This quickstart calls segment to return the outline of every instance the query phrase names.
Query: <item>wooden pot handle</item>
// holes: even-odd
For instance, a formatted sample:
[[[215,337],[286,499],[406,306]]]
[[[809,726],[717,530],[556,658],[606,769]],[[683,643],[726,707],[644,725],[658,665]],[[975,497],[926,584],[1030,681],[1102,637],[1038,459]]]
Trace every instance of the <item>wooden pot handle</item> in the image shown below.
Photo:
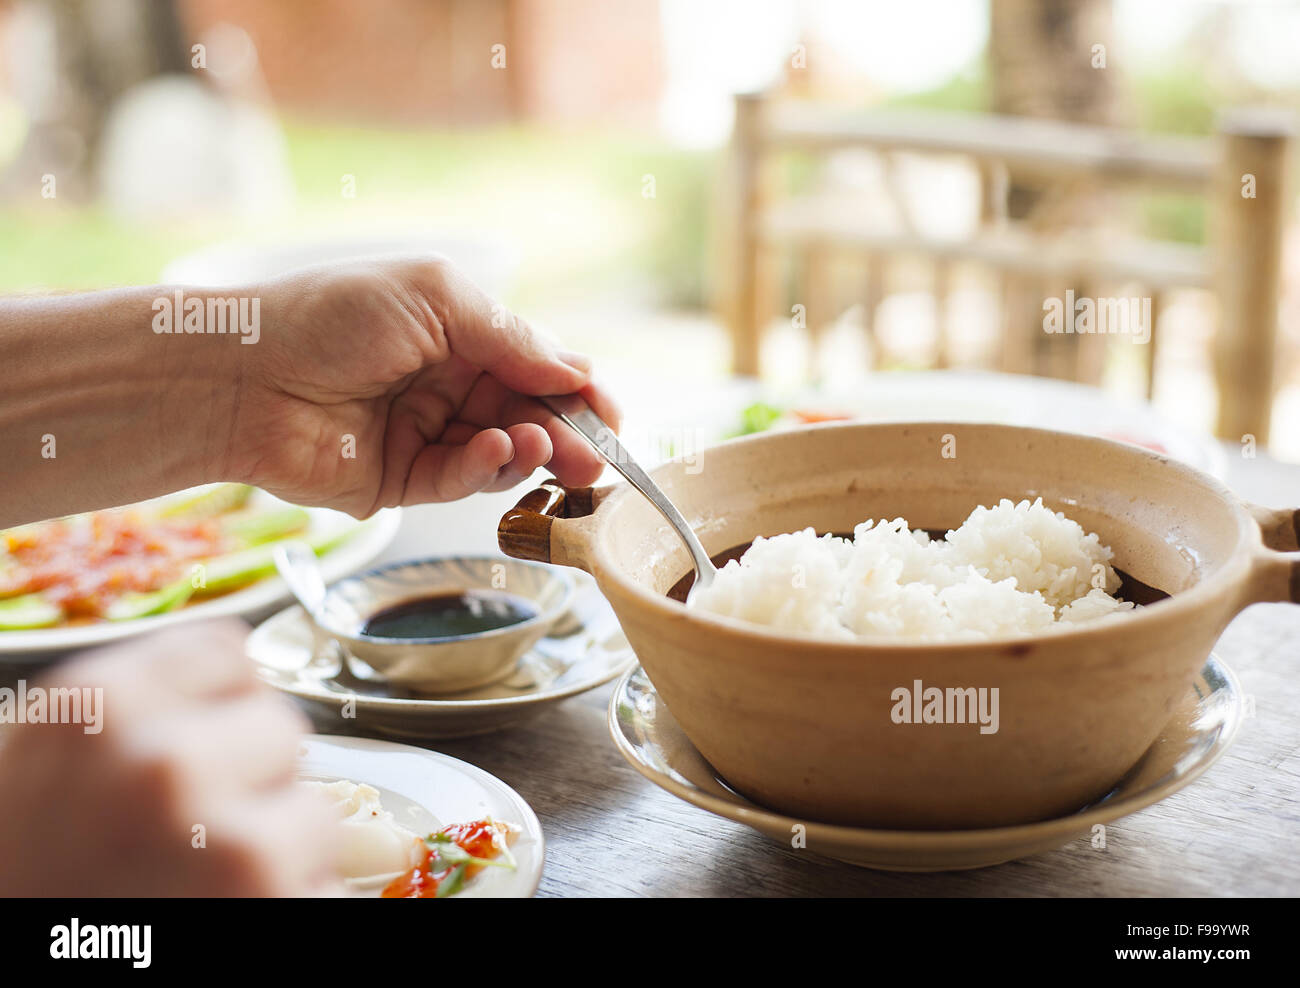
[[[1259,524],[1263,545],[1267,551],[1264,562],[1280,576],[1280,580],[1275,581],[1276,591],[1262,599],[1300,602],[1300,509],[1271,509],[1250,505],[1249,510]]]
[[[594,488],[567,488],[553,479],[525,495],[515,506],[504,514],[498,525],[498,545],[504,554],[516,558],[551,563],[551,529],[556,518],[580,518],[588,516],[595,510]]]

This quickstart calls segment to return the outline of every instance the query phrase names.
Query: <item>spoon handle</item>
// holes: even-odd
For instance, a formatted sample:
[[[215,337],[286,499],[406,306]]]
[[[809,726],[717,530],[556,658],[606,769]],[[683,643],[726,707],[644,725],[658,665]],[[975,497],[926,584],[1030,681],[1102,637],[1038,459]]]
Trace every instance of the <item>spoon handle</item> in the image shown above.
[[[649,476],[634,460],[609,426],[577,395],[544,396],[538,399],[579,435],[635,488],[651,502],[684,541],[693,560],[696,572],[696,586],[706,586],[712,582],[715,571],[712,561],[696,535],[681,513]]]
[[[273,553],[277,570],[308,614],[314,618],[321,612],[326,595],[326,588],[314,551],[301,541],[291,541],[276,546]]]

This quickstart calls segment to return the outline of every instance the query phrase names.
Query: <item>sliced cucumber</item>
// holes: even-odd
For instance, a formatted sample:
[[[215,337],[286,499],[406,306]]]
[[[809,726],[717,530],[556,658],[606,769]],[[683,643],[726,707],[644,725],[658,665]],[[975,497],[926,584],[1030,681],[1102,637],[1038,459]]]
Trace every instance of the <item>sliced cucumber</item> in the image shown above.
[[[195,593],[189,575],[159,590],[153,591],[128,593],[119,598],[110,605],[104,615],[108,620],[116,621],[129,620],[164,613],[181,607]]]
[[[209,517],[231,511],[244,506],[255,489],[248,485],[233,483],[221,483],[207,490],[192,494],[177,495],[162,503],[157,514],[162,517],[192,517],[196,518]]]
[[[204,585],[194,592],[201,596],[224,592],[274,574],[275,570],[274,552],[277,542],[268,542],[204,561]],[[309,535],[301,539],[318,555],[324,554],[353,535],[354,529]]]
[[[36,592],[0,601],[0,630],[19,630],[45,628],[60,623],[64,617],[62,609],[41,593]]]
[[[252,546],[300,532],[310,524],[310,515],[305,509],[295,506],[284,506],[242,515],[230,516],[222,522],[224,533],[246,546]]]
[[[203,561],[203,584],[195,591],[199,596],[223,592],[247,584],[271,574],[275,571],[273,544],[263,544]]]

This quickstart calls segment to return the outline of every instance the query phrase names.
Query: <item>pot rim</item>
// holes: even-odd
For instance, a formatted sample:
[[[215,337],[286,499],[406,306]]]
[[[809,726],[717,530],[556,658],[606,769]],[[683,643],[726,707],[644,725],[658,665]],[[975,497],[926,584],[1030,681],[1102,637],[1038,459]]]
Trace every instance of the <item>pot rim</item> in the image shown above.
[[[588,543],[590,566],[602,592],[616,591],[621,597],[649,610],[649,615],[665,620],[682,621],[703,631],[732,634],[764,647],[815,647],[838,654],[891,651],[972,653],[1029,644],[1074,643],[1111,636],[1115,632],[1142,630],[1159,623],[1166,623],[1216,600],[1231,600],[1230,617],[1254,601],[1243,593],[1255,568],[1256,556],[1252,549],[1263,545],[1258,524],[1242,500],[1217,479],[1189,465],[1134,444],[1076,433],[991,422],[907,422],[834,422],[809,425],[800,429],[870,430],[915,427],[952,430],[974,427],[1118,447],[1148,462],[1146,466],[1179,472],[1225,504],[1237,519],[1237,545],[1218,570],[1186,590],[1173,593],[1166,599],[1116,615],[1041,634],[949,641],[919,641],[912,639],[827,639],[808,632],[777,631],[739,619],[696,610],[665,595],[654,593],[623,574],[607,553],[601,534],[605,523],[600,514],[616,510],[626,497],[642,497],[625,482],[614,484],[597,504]],[[770,432],[735,438],[709,448],[731,447],[764,442],[789,433]],[[673,465],[667,462],[649,472],[654,477]]]

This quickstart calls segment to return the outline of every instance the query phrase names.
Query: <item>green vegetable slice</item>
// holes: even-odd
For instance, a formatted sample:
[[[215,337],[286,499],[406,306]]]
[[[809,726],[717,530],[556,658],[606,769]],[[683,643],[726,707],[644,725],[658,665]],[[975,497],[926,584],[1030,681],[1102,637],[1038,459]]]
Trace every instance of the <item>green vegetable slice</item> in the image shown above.
[[[38,591],[0,601],[0,630],[23,630],[44,628],[59,624],[64,618],[63,609]]]
[[[223,514],[244,506],[255,489],[248,485],[233,483],[223,483],[200,493],[177,495],[163,502],[158,511],[159,517],[178,518],[203,518]]]
[[[437,885],[435,897],[440,898],[449,897],[461,891],[464,886],[467,864],[463,863],[455,866],[451,872]]]
[[[223,521],[222,526],[224,533],[244,546],[252,546],[302,531],[310,524],[310,515],[305,509],[295,506],[284,506],[246,514],[230,516]]]
[[[274,552],[277,542],[269,542],[207,560],[203,563],[202,584],[194,592],[200,596],[221,593],[271,575],[275,572]],[[317,555],[323,554],[350,537],[355,530],[354,529],[309,535],[303,539]]]
[[[497,867],[512,870],[517,866],[512,857],[503,856],[499,858],[490,859],[477,857],[471,854],[463,848],[446,838],[436,839],[432,841],[426,840],[426,844],[433,850],[441,862],[448,865],[457,864],[476,865],[486,867]]]
[[[104,615],[108,620],[116,621],[129,620],[163,613],[177,609],[187,602],[194,592],[191,577],[187,576],[167,586],[155,591],[128,593],[119,598],[110,605]]]
[[[756,402],[742,409],[740,427],[728,434],[728,438],[764,432],[779,420],[784,413],[782,409],[776,406],[762,402]]]

